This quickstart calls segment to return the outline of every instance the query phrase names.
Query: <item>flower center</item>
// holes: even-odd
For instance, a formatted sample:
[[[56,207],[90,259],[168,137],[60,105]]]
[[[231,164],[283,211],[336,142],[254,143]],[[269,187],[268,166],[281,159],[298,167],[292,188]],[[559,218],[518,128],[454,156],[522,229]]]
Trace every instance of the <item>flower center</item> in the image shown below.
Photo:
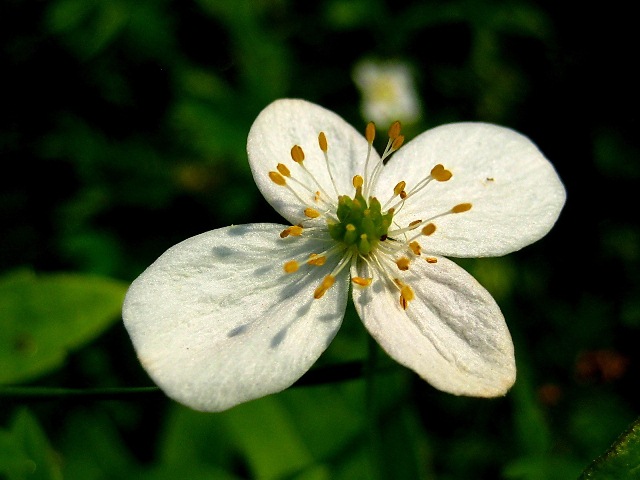
[[[344,195],[339,197],[336,215],[339,221],[327,219],[329,235],[335,240],[343,243],[356,254],[367,255],[375,248],[378,242],[385,240],[393,219],[393,209],[383,215],[381,203],[374,197],[370,197],[368,202],[362,194],[362,177],[356,176],[353,181],[356,186],[356,192],[354,198]]]
[[[394,218],[408,200],[424,189],[432,182],[448,182],[453,173],[440,164],[435,165],[425,177],[415,183],[411,188],[407,188],[407,182],[401,181],[396,185],[385,203],[370,195],[389,156],[402,146],[404,138],[400,133],[400,122],[394,122],[389,129],[389,140],[382,156],[370,164],[375,128],[373,122],[367,125],[365,135],[368,145],[367,157],[364,164],[364,178],[356,174],[351,181],[356,193],[352,196],[340,195],[329,164],[328,141],[323,131],[318,134],[318,145],[324,156],[335,195],[329,195],[318,180],[305,165],[305,155],[301,146],[295,144],[291,149],[291,158],[299,170],[301,177],[294,176],[289,168],[282,163],[278,163],[275,170],[268,173],[272,182],[290,191],[301,203],[306,221],[288,227],[279,234],[281,238],[307,235],[324,241],[330,240],[331,246],[320,252],[309,252],[308,257],[300,257],[286,262],[283,267],[285,274],[296,273],[303,264],[313,267],[322,267],[333,257],[339,257],[334,267],[315,290],[314,299],[320,299],[334,285],[337,275],[349,265],[367,264],[369,272],[379,275],[388,288],[398,290],[400,307],[406,310],[414,297],[413,290],[402,277],[413,262],[421,258],[428,263],[436,263],[438,258],[422,255],[422,248],[417,239],[432,236],[436,231],[436,225],[432,222],[442,216],[470,211],[472,203],[462,203],[429,218],[412,220],[405,226],[398,225]],[[372,285],[373,278],[355,276],[350,280],[361,289]]]

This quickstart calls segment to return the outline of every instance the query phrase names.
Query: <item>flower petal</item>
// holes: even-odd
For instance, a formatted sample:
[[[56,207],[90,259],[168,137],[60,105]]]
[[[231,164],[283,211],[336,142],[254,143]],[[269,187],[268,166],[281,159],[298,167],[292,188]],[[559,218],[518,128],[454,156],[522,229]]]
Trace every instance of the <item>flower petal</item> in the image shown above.
[[[322,188],[337,205],[338,194],[353,194],[352,180],[354,175],[363,173],[368,147],[367,140],[339,116],[330,111],[312,103],[296,99],[282,99],[272,103],[261,112],[253,124],[249,133],[247,147],[250,165],[257,185],[268,202],[285,218],[294,225],[305,219],[303,209],[307,206],[315,206],[314,193]],[[306,204],[302,204],[287,188],[276,184],[269,178],[269,171],[275,171],[278,163],[282,163],[288,167],[293,177],[308,185],[311,191],[306,191],[293,182],[287,181],[300,195]],[[297,144],[303,149],[305,157],[304,164],[321,186],[319,188],[309,177],[291,158],[291,148]],[[333,187],[326,160],[318,142],[319,132],[324,132],[327,140],[329,165],[337,186],[337,190]],[[372,162],[380,157],[372,150]]]
[[[313,292],[332,266],[314,267],[303,264],[297,273],[284,274],[283,263],[294,258],[308,258],[309,253],[319,251],[326,242],[300,237],[280,239],[279,233],[285,226],[269,224],[250,224],[219,229],[190,238],[171,248],[135,280],[127,294],[123,308],[124,322],[142,364],[156,383],[173,399],[199,410],[220,411],[246,401],[285,389],[307,371],[332,340],[344,317],[348,288],[347,275],[344,271],[322,299],[313,300]]]
[[[415,296],[404,311],[400,306],[400,291],[379,272],[370,272],[366,263],[358,265],[352,275],[375,278],[370,287],[353,287],[354,304],[366,328],[392,358],[413,370],[436,388],[453,394],[486,397],[504,395],[515,381],[515,361],[512,341],[500,309],[491,296],[478,282],[459,266],[443,257],[435,257],[438,263],[427,263],[421,257],[414,260],[402,280],[412,288]]]
[[[424,220],[447,212],[457,204],[472,203],[471,211],[444,216],[433,220],[438,229],[425,245],[429,252],[450,256],[463,257],[496,256],[512,252],[538,240],[548,232],[557,219],[565,201],[565,190],[553,167],[530,140],[513,130],[483,123],[457,123],[438,127],[421,134],[399,150],[384,168],[374,192],[385,199],[401,179],[407,181],[407,192],[437,164],[441,164],[454,174],[449,181],[441,182],[433,181],[424,189],[410,198],[396,216],[395,221],[403,226],[416,219]]]

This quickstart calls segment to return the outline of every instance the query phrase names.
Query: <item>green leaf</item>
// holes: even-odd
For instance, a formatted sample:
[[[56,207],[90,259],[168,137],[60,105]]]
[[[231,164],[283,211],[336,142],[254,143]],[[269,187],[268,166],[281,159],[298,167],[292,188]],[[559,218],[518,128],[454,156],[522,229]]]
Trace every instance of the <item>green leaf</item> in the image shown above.
[[[3,367],[0,371],[0,384],[23,382],[59,367],[65,359],[70,349],[76,348],[94,339],[118,318],[126,287],[124,283],[94,276],[74,274],[37,275],[21,272],[0,277],[0,361]]]
[[[5,475],[8,480],[30,479],[35,480],[55,480],[62,479],[60,466],[45,434],[39,425],[36,419],[27,409],[19,411],[14,418],[11,430],[7,431],[0,431],[0,475]]]
[[[605,453],[594,461],[583,473],[579,480],[630,480],[640,478],[640,418],[638,418],[614,443]]]

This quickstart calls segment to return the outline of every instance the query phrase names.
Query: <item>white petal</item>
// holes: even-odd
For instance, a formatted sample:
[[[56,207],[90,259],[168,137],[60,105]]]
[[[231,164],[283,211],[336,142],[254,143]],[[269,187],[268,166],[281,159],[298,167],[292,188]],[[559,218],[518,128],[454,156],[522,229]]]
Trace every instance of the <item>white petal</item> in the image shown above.
[[[337,203],[338,194],[354,195],[352,180],[354,175],[363,173],[368,148],[368,144],[363,136],[336,114],[315,104],[295,99],[282,99],[272,103],[261,112],[253,124],[249,133],[247,147],[250,165],[257,185],[268,202],[285,218],[293,224],[297,224],[305,218],[302,212],[305,206],[317,206],[313,200],[313,193],[319,189],[300,167],[291,158],[291,148],[295,145],[302,147],[305,155],[304,164],[317,180],[324,191]],[[301,192],[301,197],[308,203],[304,206],[287,188],[277,185],[270,180],[268,173],[276,170],[277,163],[283,163],[289,168],[293,177],[309,185],[312,193],[305,191],[289,180],[289,184]],[[337,186],[337,193],[332,184],[327,163],[318,143],[319,132],[324,132],[328,142],[329,165]],[[372,163],[380,157],[372,150]]]
[[[405,180],[407,193],[418,180],[428,175],[434,165],[441,164],[453,173],[453,178],[446,182],[433,181],[422,191],[408,200],[395,219],[401,226],[406,226],[410,221],[429,218],[448,211],[459,203],[473,203],[470,211],[434,219],[438,230],[422,245],[430,252],[449,256],[472,257],[502,255],[519,249],[537,240],[546,234],[556,221],[565,200],[565,190],[553,167],[529,139],[509,129],[483,123],[457,123],[434,128],[420,135],[399,150],[385,167],[375,190],[379,198],[386,198],[400,180]]]
[[[285,389],[307,371],[332,340],[344,316],[348,289],[347,276],[344,272],[323,298],[314,301],[313,292],[331,267],[313,267],[303,264],[296,273],[284,274],[283,263],[295,257],[307,258],[310,252],[320,252],[324,243],[299,237],[279,238],[284,226],[269,224],[252,224],[222,228],[193,237],[171,248],[135,280],[127,294],[123,309],[123,318],[141,362],[154,381],[172,398],[197,410],[220,411],[246,401]]]
[[[406,273],[400,278],[414,290],[415,297],[404,311],[399,305],[400,291],[375,272],[371,275],[366,265],[358,265],[358,276],[375,278],[373,284],[367,288],[353,286],[354,303],[366,328],[392,358],[415,371],[436,388],[453,394],[486,397],[504,395],[515,381],[515,362],[512,341],[500,309],[491,296],[477,281],[455,263],[441,257],[432,265],[421,258],[414,260]]]

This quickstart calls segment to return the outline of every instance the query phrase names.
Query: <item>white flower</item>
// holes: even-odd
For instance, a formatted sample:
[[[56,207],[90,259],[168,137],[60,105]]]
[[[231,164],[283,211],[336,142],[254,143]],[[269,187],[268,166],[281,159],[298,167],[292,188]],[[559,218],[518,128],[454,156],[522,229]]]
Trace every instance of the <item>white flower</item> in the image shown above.
[[[419,119],[421,112],[421,103],[414,84],[413,76],[408,66],[402,62],[394,61],[381,62],[369,60],[364,60],[355,65],[352,78],[362,93],[362,101],[361,108],[363,117],[383,125],[398,120],[405,123],[413,123]]]
[[[155,382],[173,399],[199,410],[218,411],[287,388],[309,369],[333,339],[344,317],[350,284],[355,307],[365,326],[390,356],[413,370],[437,388],[454,394],[491,397],[504,394],[516,380],[513,345],[501,311],[489,293],[461,268],[441,255],[468,257],[500,255],[520,249],[545,235],[555,222],[565,201],[565,191],[551,164],[528,139],[509,129],[481,123],[448,124],[425,132],[388,158],[403,142],[398,123],[391,126],[389,143],[382,158],[371,148],[375,129],[369,123],[365,138],[334,113],[306,101],[286,99],[271,103],[255,120],[248,137],[248,155],[254,178],[265,198],[292,225],[252,224],[218,229],[190,238],[168,250],[131,285],[124,304],[123,318],[141,362]]]

